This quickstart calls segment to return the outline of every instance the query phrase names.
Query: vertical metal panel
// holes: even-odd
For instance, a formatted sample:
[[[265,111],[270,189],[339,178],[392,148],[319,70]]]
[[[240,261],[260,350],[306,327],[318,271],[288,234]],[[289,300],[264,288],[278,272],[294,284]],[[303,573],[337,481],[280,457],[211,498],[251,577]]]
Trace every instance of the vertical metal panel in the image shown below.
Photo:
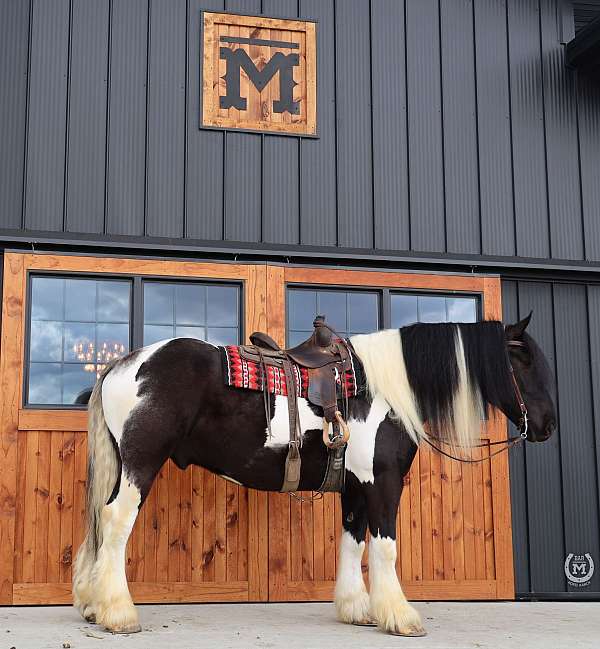
[[[565,557],[561,475],[560,432],[542,444],[527,444],[525,449],[526,465],[526,491],[528,515],[531,581],[531,592],[560,592],[564,590],[565,580],[563,565]],[[555,367],[555,335],[553,323],[553,297],[551,284],[531,282],[518,282],[519,318],[533,311],[529,332],[539,344],[548,360],[553,372]],[[561,337],[557,342],[564,348],[568,341]]]
[[[113,0],[111,16],[109,119],[108,123],[106,209],[106,230],[107,234],[144,235],[146,129],[146,94],[148,42],[148,0]]]
[[[342,3],[337,2],[335,17],[336,63],[337,154],[338,158],[338,245],[356,248],[373,247],[372,162],[371,107],[370,4],[368,0],[346,0]]]
[[[183,214],[185,147],[186,48],[187,18],[186,0],[151,0],[149,14],[149,53],[147,125],[146,235],[154,236],[182,237],[183,232]]]
[[[406,0],[406,39],[409,149],[411,229],[411,248],[418,251],[444,251],[446,247],[445,233],[442,124],[441,113],[442,109],[440,67],[439,17],[437,0]]]
[[[382,0],[372,3],[372,29],[371,46],[372,50],[373,122],[373,191],[375,248],[406,250],[410,248],[410,236],[408,182],[407,113],[404,17],[404,0]]]
[[[299,138],[266,135],[263,144],[263,192],[262,241],[289,244],[299,243],[299,150],[300,142]],[[262,13],[267,16],[272,15],[287,18],[296,18],[298,14],[298,0],[262,0]]]
[[[525,464],[525,448],[522,444],[510,448],[509,455],[511,501],[514,568],[515,574],[515,593],[530,593],[529,535],[528,521],[526,465]],[[518,283],[514,281],[502,281],[503,322],[512,323],[517,321],[519,316],[518,293]],[[509,434],[516,434],[516,428],[509,422]]]
[[[480,230],[476,107],[474,61],[473,0],[447,0],[440,4],[443,119],[447,245],[448,252],[480,254]]]
[[[0,94],[0,166],[0,228],[20,228],[22,219],[25,130],[26,119],[29,23],[30,2],[20,1],[18,2],[1,2],[0,7],[0,88],[4,89]]]
[[[537,3],[518,0],[508,0],[508,23],[510,63],[510,83],[512,118],[513,176],[515,199],[515,219],[517,255],[530,257],[549,257],[549,235],[547,201],[543,95],[540,50],[539,8]]]
[[[556,0],[541,0],[541,34],[544,83],[544,99],[547,155],[546,154],[549,210],[549,221],[552,257],[563,259],[583,259],[584,255],[579,177],[579,157],[577,143],[576,100],[574,79],[576,73],[565,66],[563,46],[559,42]]]
[[[69,45],[69,21],[70,17],[69,0],[58,0],[52,3],[45,0],[34,0],[33,7],[30,48],[30,78],[26,183],[25,194],[25,228],[37,230],[62,230],[63,224],[66,125],[67,117],[67,85]]]
[[[225,205],[225,239],[237,241],[260,242],[262,235],[262,181],[263,177],[262,166],[262,136],[257,135],[231,132],[225,135],[225,174],[224,183]],[[261,0],[225,0],[225,11],[257,14],[261,14]]]
[[[580,74],[577,79],[577,98],[579,117],[579,146],[581,165],[581,183],[586,259],[596,261],[600,260],[600,86],[596,79]]]
[[[474,3],[475,53],[479,155],[482,253],[493,255],[515,255],[512,173],[509,83],[507,52],[506,11],[505,0],[478,0]]]
[[[263,153],[264,192],[263,205],[263,241],[268,242],[291,244],[299,243],[299,204],[298,143],[297,138],[270,136],[265,138]]]
[[[300,0],[301,15],[318,19],[317,32],[317,116],[319,139],[305,139],[301,140],[300,165],[300,229],[301,243],[307,245],[335,245],[337,236],[336,217],[337,196],[336,175],[335,75],[334,0]]]
[[[598,493],[597,460],[595,456],[595,442],[590,371],[590,356],[586,288],[581,285],[559,285],[555,286],[554,314],[557,339],[563,343],[557,345],[557,375],[560,398],[559,411],[559,430],[562,455],[562,471],[565,529],[565,552],[577,554],[589,553],[594,557],[600,557],[600,531],[598,523]],[[587,590],[600,592],[600,573],[596,571]],[[569,586],[569,590],[580,590]]]
[[[261,143],[262,136],[249,134],[230,132],[227,136],[226,144],[225,213],[225,239],[236,241],[260,241],[261,233],[261,164],[262,160]]]
[[[588,299],[588,318],[591,366],[592,398],[592,413],[594,424],[595,437],[596,467],[596,475],[597,489],[600,495],[600,285],[590,285],[587,287]],[[600,524],[600,511],[599,513],[599,526]]]
[[[67,168],[65,231],[102,233],[104,229],[105,171],[108,55],[109,33],[109,0],[74,0],[72,6],[72,25]]]
[[[186,163],[185,236],[200,239],[223,239],[223,169],[224,133],[199,129],[201,86],[201,33],[200,22],[202,9],[220,11],[224,10],[224,0],[190,0],[189,7],[188,58],[187,81],[188,87],[186,129]]]

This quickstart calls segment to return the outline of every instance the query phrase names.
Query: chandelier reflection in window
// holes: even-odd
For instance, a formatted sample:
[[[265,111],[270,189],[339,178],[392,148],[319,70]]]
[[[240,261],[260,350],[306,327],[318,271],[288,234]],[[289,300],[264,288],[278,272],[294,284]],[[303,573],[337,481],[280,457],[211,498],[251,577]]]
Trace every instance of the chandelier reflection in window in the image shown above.
[[[96,378],[99,378],[101,373],[112,360],[117,359],[123,356],[125,352],[125,346],[121,343],[110,343],[104,342],[96,349],[93,341],[86,344],[82,343],[75,343],[73,350],[78,360],[85,363],[83,367],[85,371],[96,373]]]

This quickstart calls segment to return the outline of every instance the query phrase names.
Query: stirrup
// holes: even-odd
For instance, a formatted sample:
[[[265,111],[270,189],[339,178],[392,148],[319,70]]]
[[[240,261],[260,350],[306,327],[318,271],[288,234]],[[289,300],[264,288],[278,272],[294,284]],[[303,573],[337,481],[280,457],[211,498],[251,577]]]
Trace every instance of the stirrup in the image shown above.
[[[336,435],[334,431],[334,427],[333,422],[329,422],[323,417],[323,443],[329,448],[337,448],[347,443],[349,439],[350,435],[349,427],[342,417],[340,412],[336,410],[335,415],[336,419],[339,425],[340,433]]]

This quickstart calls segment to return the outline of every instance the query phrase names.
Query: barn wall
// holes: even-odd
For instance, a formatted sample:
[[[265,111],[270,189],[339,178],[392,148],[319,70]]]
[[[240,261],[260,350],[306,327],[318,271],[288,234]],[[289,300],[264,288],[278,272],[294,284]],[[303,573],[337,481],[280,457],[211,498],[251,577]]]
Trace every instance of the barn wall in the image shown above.
[[[550,596],[566,592],[575,597],[600,595],[600,573],[596,570],[589,586],[582,588],[568,585],[564,570],[565,559],[568,554],[600,556],[599,493],[600,445],[598,418],[600,414],[600,285],[593,284],[541,281],[509,281],[503,281],[503,303],[505,320],[512,321],[534,310],[530,330],[543,348],[556,375],[558,388],[558,431],[549,441],[538,445],[529,444],[512,449],[510,459],[516,592],[521,595]]]
[[[0,1],[0,86],[15,89],[0,98],[0,179],[0,226],[6,236],[23,231],[65,233],[92,240],[119,235],[176,240],[303,246],[418,253],[599,261],[600,86],[565,68],[555,3],[563,0],[360,0],[176,0],[16,2]],[[199,32],[201,8],[317,18],[318,22],[318,105],[320,138],[316,139],[199,130]]]

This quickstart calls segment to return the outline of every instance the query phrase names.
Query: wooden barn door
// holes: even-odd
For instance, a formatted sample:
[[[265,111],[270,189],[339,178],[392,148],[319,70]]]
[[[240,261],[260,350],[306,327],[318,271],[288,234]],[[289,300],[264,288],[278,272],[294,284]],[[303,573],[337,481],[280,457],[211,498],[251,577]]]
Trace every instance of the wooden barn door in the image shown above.
[[[54,604],[71,602],[72,561],[83,538],[86,473],[86,412],[79,410],[43,410],[22,407],[22,392],[27,270],[153,276],[232,280],[242,282],[245,333],[265,328],[265,266],[173,262],[9,253],[5,255],[1,372],[2,395],[0,405],[0,604]],[[138,602],[178,602],[266,600],[268,593],[267,554],[267,495],[238,486],[196,467],[182,471],[169,461],[162,469],[139,515],[127,548],[127,574],[133,597]]]
[[[507,456],[502,454],[480,464],[462,465],[422,448],[417,455],[403,490],[398,521],[398,571],[407,596],[412,599],[502,599],[514,597],[510,501]],[[301,503],[284,494],[269,494],[269,599],[274,600],[326,600],[332,597],[336,570],[337,546],[341,531],[340,496],[328,494],[322,500]],[[282,345],[285,341],[286,285],[356,287],[471,293],[480,295],[484,318],[501,319],[500,279],[473,276],[401,274],[359,271],[305,269],[273,266],[267,269],[268,331]],[[506,425],[503,417],[495,415],[482,431],[482,440],[494,441],[506,438]],[[368,575],[366,553],[362,569]]]

